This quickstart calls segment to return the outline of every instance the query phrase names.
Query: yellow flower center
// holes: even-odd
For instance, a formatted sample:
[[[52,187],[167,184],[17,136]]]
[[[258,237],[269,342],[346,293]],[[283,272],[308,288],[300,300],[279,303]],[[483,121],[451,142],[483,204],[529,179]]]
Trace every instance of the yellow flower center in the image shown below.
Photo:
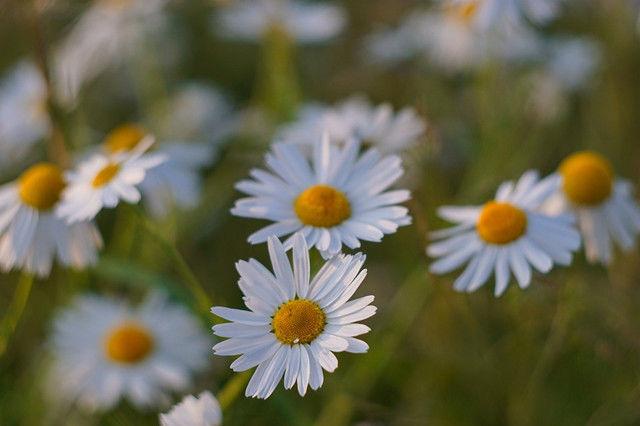
[[[563,179],[563,189],[568,199],[575,204],[579,205],[592,206],[600,204],[604,201],[609,198],[613,188],[614,175],[612,167],[608,160],[596,153],[584,151],[576,153],[568,157],[562,162],[559,169]]]
[[[114,154],[133,150],[138,144],[147,134],[142,128],[134,124],[125,124],[111,131],[105,139],[104,144],[105,151]]]
[[[153,350],[154,346],[154,339],[150,332],[143,326],[133,323],[125,323],[112,330],[105,339],[105,352],[108,359],[115,362],[126,364],[133,364],[138,363],[148,357]]]
[[[324,313],[320,307],[314,302],[306,299],[295,299],[287,302],[280,306],[273,317],[272,324],[273,329],[276,336],[282,343],[291,345],[309,343],[319,336],[323,330],[326,322],[326,318]]]
[[[448,4],[447,9],[448,13],[453,17],[467,24],[471,23],[472,20],[476,15],[479,9],[480,0],[470,0],[468,1],[460,2],[453,4]]]
[[[117,175],[121,168],[119,164],[113,163],[109,163],[97,173],[92,182],[92,186],[95,188],[101,187],[107,184]]]
[[[58,201],[62,192],[66,185],[62,171],[58,166],[47,163],[39,163],[26,170],[20,177],[18,181],[18,192],[21,199],[24,203],[40,211],[46,211],[51,209]]]
[[[298,217],[303,224],[319,227],[331,227],[339,224],[351,216],[351,207],[348,199],[342,192],[330,186],[320,184],[308,188],[297,197],[294,203],[294,209]]]
[[[521,237],[526,231],[528,222],[526,213],[521,209],[510,204],[492,201],[485,204],[482,210],[476,226],[478,234],[487,243],[500,245],[507,244]]]

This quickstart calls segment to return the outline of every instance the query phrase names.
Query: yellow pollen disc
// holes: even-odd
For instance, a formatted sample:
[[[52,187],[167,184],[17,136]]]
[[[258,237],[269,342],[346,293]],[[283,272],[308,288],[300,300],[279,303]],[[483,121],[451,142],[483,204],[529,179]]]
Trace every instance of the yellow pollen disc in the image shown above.
[[[319,227],[330,227],[338,225],[351,216],[351,207],[349,201],[342,192],[328,185],[316,185],[305,189],[296,199],[294,203],[294,209],[298,217],[303,224]]]
[[[319,336],[323,330],[326,322],[326,318],[324,313],[320,307],[314,302],[306,299],[295,299],[287,302],[280,306],[273,317],[272,324],[273,329],[276,336],[282,343],[291,345],[309,343]]]
[[[109,163],[97,173],[92,182],[92,186],[95,188],[101,187],[107,184],[117,175],[120,170],[120,165],[115,163]]]
[[[154,339],[150,332],[145,328],[135,323],[125,323],[112,330],[105,339],[105,351],[107,358],[115,362],[127,364],[134,364],[140,362],[149,356],[154,347]]]
[[[448,10],[451,15],[456,18],[466,23],[470,23],[472,19],[476,16],[479,8],[479,0],[472,0],[463,2],[456,4],[452,4],[448,6]]]
[[[147,134],[142,128],[134,124],[125,124],[111,131],[104,140],[104,148],[109,152],[113,154],[121,152],[132,151]]]
[[[58,201],[62,192],[66,185],[64,179],[62,170],[57,166],[49,163],[39,163],[26,170],[20,177],[18,181],[18,192],[21,199],[24,203],[40,211],[46,211],[51,209]]]
[[[610,197],[613,188],[614,174],[611,164],[602,156],[596,153],[584,151],[573,154],[564,160],[561,164],[559,170],[563,178],[563,190],[569,200],[577,205],[594,206],[600,204]]]
[[[526,232],[527,226],[527,216],[524,211],[508,203],[503,203],[492,201],[484,205],[477,223],[477,231],[481,238],[487,243],[500,245],[507,244],[521,237]]]

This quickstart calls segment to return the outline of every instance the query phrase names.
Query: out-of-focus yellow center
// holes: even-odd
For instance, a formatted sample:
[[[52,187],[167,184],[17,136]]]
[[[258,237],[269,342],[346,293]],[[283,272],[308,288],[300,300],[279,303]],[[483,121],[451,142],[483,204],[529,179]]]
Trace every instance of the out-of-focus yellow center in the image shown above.
[[[504,245],[516,240],[526,233],[527,225],[527,215],[523,210],[508,203],[503,203],[492,201],[484,205],[477,223],[477,232],[486,243]]]
[[[324,313],[320,307],[314,302],[306,299],[295,299],[287,302],[280,306],[273,317],[272,324],[273,329],[276,336],[282,343],[291,345],[309,343],[318,337],[323,330],[326,322],[326,318]]]
[[[58,201],[62,192],[66,185],[62,171],[58,166],[47,163],[39,163],[26,170],[20,177],[18,181],[18,192],[21,199],[24,203],[37,210],[42,211],[50,210]]]
[[[344,193],[330,186],[320,184],[308,188],[297,197],[294,203],[294,209],[298,217],[303,224],[319,227],[330,227],[338,225],[351,216],[351,207],[349,201]]]
[[[117,175],[121,168],[119,164],[113,163],[109,163],[97,173],[92,182],[92,186],[95,188],[101,187],[107,184]]]
[[[134,124],[125,124],[111,131],[105,139],[104,144],[105,150],[113,154],[130,151],[134,149],[138,144],[147,134],[142,128]]]
[[[597,153],[584,151],[573,154],[564,160],[561,164],[559,169],[563,179],[563,190],[569,200],[577,205],[592,206],[600,204],[610,197],[613,188],[614,176],[613,170],[611,165],[607,159]]]
[[[471,22],[476,15],[479,9],[480,0],[468,0],[468,1],[449,3],[447,7],[446,7],[449,14],[453,17],[467,24]]]
[[[115,362],[126,364],[133,364],[141,362],[150,355],[154,347],[154,339],[150,332],[144,327],[135,323],[125,323],[110,331],[105,340],[105,350],[107,358]]]

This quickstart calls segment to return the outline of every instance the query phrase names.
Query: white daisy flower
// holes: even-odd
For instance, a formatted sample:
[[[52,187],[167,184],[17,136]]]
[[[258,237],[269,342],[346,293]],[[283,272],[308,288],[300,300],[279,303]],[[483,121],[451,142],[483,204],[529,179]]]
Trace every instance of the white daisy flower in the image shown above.
[[[393,64],[398,61],[413,57],[424,57],[436,66],[447,72],[458,72],[472,70],[490,61],[519,62],[539,57],[541,50],[540,41],[526,26],[522,25],[498,25],[485,29],[478,20],[479,8],[472,2],[451,2],[434,11],[413,13],[406,18],[397,30],[391,30],[371,36],[366,47],[374,62]],[[398,39],[403,51],[396,54],[386,54],[381,50],[385,47],[379,43],[387,43],[389,39]]]
[[[531,281],[532,267],[543,273],[549,272],[554,264],[569,265],[572,260],[572,252],[580,248],[580,236],[573,226],[574,220],[573,215],[549,216],[539,212],[540,205],[555,191],[557,179],[553,177],[539,181],[537,172],[526,172],[517,183],[507,182],[501,185],[494,200],[477,207],[446,207],[439,209],[439,216],[458,225],[451,228],[433,233],[432,238],[439,241],[432,243],[427,250],[428,255],[439,259],[431,265],[430,270],[437,274],[448,273],[468,262],[465,270],[455,281],[454,288],[459,291],[473,292],[488,281],[491,275],[495,274],[495,295],[499,296],[505,292],[512,272],[521,288],[527,288]]]
[[[304,396],[309,385],[314,391],[323,385],[323,370],[331,373],[338,367],[338,361],[333,352],[362,353],[368,351],[368,344],[354,337],[370,332],[369,327],[357,323],[375,314],[376,307],[370,305],[375,297],[367,296],[349,301],[366,276],[366,269],[361,270],[365,260],[363,254],[334,256],[320,270],[314,278],[310,280],[309,251],[302,233],[296,233],[293,238],[293,270],[284,247],[276,237],[269,237],[268,245],[274,275],[254,259],[238,262],[236,266],[240,274],[239,286],[244,295],[244,302],[250,311],[219,307],[212,308],[213,313],[231,322],[213,326],[215,335],[230,338],[214,346],[214,353],[223,356],[242,355],[231,364],[233,371],[244,371],[258,366],[247,386],[245,396],[267,399],[284,376],[284,388],[289,389],[297,383],[298,394]]]
[[[216,398],[209,392],[205,391],[196,398],[190,395],[184,398],[181,403],[174,406],[169,413],[160,415],[160,422],[161,426],[218,426],[222,424],[222,410]]]
[[[573,154],[564,160],[555,175],[557,184],[555,195],[549,199],[545,205],[545,211],[551,214],[574,213],[577,217],[578,225],[583,238],[588,261],[608,264],[612,261],[614,241],[624,250],[632,249],[640,232],[640,207],[635,198],[632,184],[624,179],[617,178],[609,161],[599,154],[587,151]]]
[[[297,42],[304,44],[324,42],[338,35],[346,25],[346,14],[342,8],[332,4],[308,2],[296,0],[237,0],[220,12],[219,16],[215,17],[213,25],[215,31],[225,37],[255,42],[263,40],[264,36],[275,29],[282,31]]]
[[[4,272],[18,268],[41,277],[49,276],[54,259],[63,265],[79,269],[95,264],[98,250],[102,247],[102,239],[95,225],[89,222],[78,222],[70,225],[53,214],[66,184],[62,170],[53,164],[41,163],[30,167],[15,181],[0,187],[0,267]]]
[[[312,106],[302,109],[299,119],[292,124],[286,125],[280,132],[280,137],[288,142],[311,145],[326,132],[329,136],[332,143],[343,144],[352,139],[359,139],[365,147],[374,147],[383,153],[393,153],[405,150],[415,144],[423,135],[426,130],[426,122],[411,108],[404,108],[396,113],[391,105],[387,104],[375,106],[362,97],[353,97],[332,108]]]
[[[109,67],[133,57],[140,48],[145,48],[145,40],[149,35],[159,33],[165,22],[164,8],[168,0],[98,0],[91,3],[65,39],[53,52],[53,79],[60,99],[69,104],[74,102],[82,86],[87,82],[93,79]]]
[[[478,24],[484,28],[507,25],[520,25],[527,21],[536,24],[547,24],[558,16],[563,0],[446,0],[443,2],[466,8],[469,10],[473,10]]]
[[[92,219],[104,208],[115,208],[121,199],[129,203],[136,203],[140,201],[141,195],[137,187],[141,184],[145,177],[147,171],[163,163],[167,159],[164,155],[156,153],[144,154],[154,142],[154,138],[141,130],[132,126],[126,126],[117,129],[106,138],[105,147],[109,154],[97,153],[80,163],[76,170],[67,174],[69,184],[62,194],[62,200],[57,209],[57,214],[66,219],[70,223]]]
[[[182,391],[190,386],[192,374],[206,369],[210,340],[196,319],[182,307],[170,304],[162,294],[152,294],[140,306],[134,307],[104,297],[88,296],[79,297],[72,306],[60,313],[54,322],[54,332],[51,340],[53,356],[52,371],[48,383],[55,395],[91,410],[104,410],[114,407],[121,398],[126,398],[137,407],[166,406],[170,401],[169,393]]]
[[[231,212],[237,216],[270,220],[276,222],[251,235],[248,240],[252,244],[264,243],[270,235],[282,236],[301,230],[309,246],[314,246],[326,257],[340,252],[343,244],[353,249],[360,247],[360,240],[379,242],[385,234],[395,233],[399,226],[408,225],[411,221],[407,208],[396,205],[409,199],[411,194],[406,190],[385,191],[403,174],[400,157],[394,156],[382,157],[374,148],[359,156],[360,144],[353,140],[341,148],[331,145],[327,135],[313,147],[311,164],[296,145],[285,143],[276,143],[265,159],[271,171],[256,169],[251,171],[252,180],[245,180],[238,183],[235,188],[251,196],[237,201]],[[291,238],[284,244],[291,248]]]
[[[23,61],[10,70],[0,84],[0,166],[6,169],[22,161],[34,145],[48,134],[51,126],[47,110],[47,92],[46,85],[39,70],[31,62]]]

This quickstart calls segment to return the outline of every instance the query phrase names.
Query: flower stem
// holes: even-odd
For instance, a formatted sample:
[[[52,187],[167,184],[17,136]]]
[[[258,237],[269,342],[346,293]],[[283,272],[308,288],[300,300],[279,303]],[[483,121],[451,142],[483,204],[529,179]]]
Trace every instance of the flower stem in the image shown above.
[[[34,279],[31,274],[23,273],[20,277],[11,303],[7,311],[5,316],[0,324],[0,356],[4,355],[10,338],[11,338],[23,313],[29,297]]]
[[[226,411],[241,394],[243,389],[251,376],[251,371],[245,371],[232,377],[218,393],[217,398],[223,411]]]
[[[137,213],[139,220],[147,234],[157,242],[163,250],[172,260],[177,273],[179,274],[196,301],[198,308],[203,314],[208,316],[213,305],[213,301],[207,293],[201,283],[195,275],[184,258],[172,242],[162,235],[155,225],[150,222],[147,217],[142,214],[138,209],[134,209]]]

